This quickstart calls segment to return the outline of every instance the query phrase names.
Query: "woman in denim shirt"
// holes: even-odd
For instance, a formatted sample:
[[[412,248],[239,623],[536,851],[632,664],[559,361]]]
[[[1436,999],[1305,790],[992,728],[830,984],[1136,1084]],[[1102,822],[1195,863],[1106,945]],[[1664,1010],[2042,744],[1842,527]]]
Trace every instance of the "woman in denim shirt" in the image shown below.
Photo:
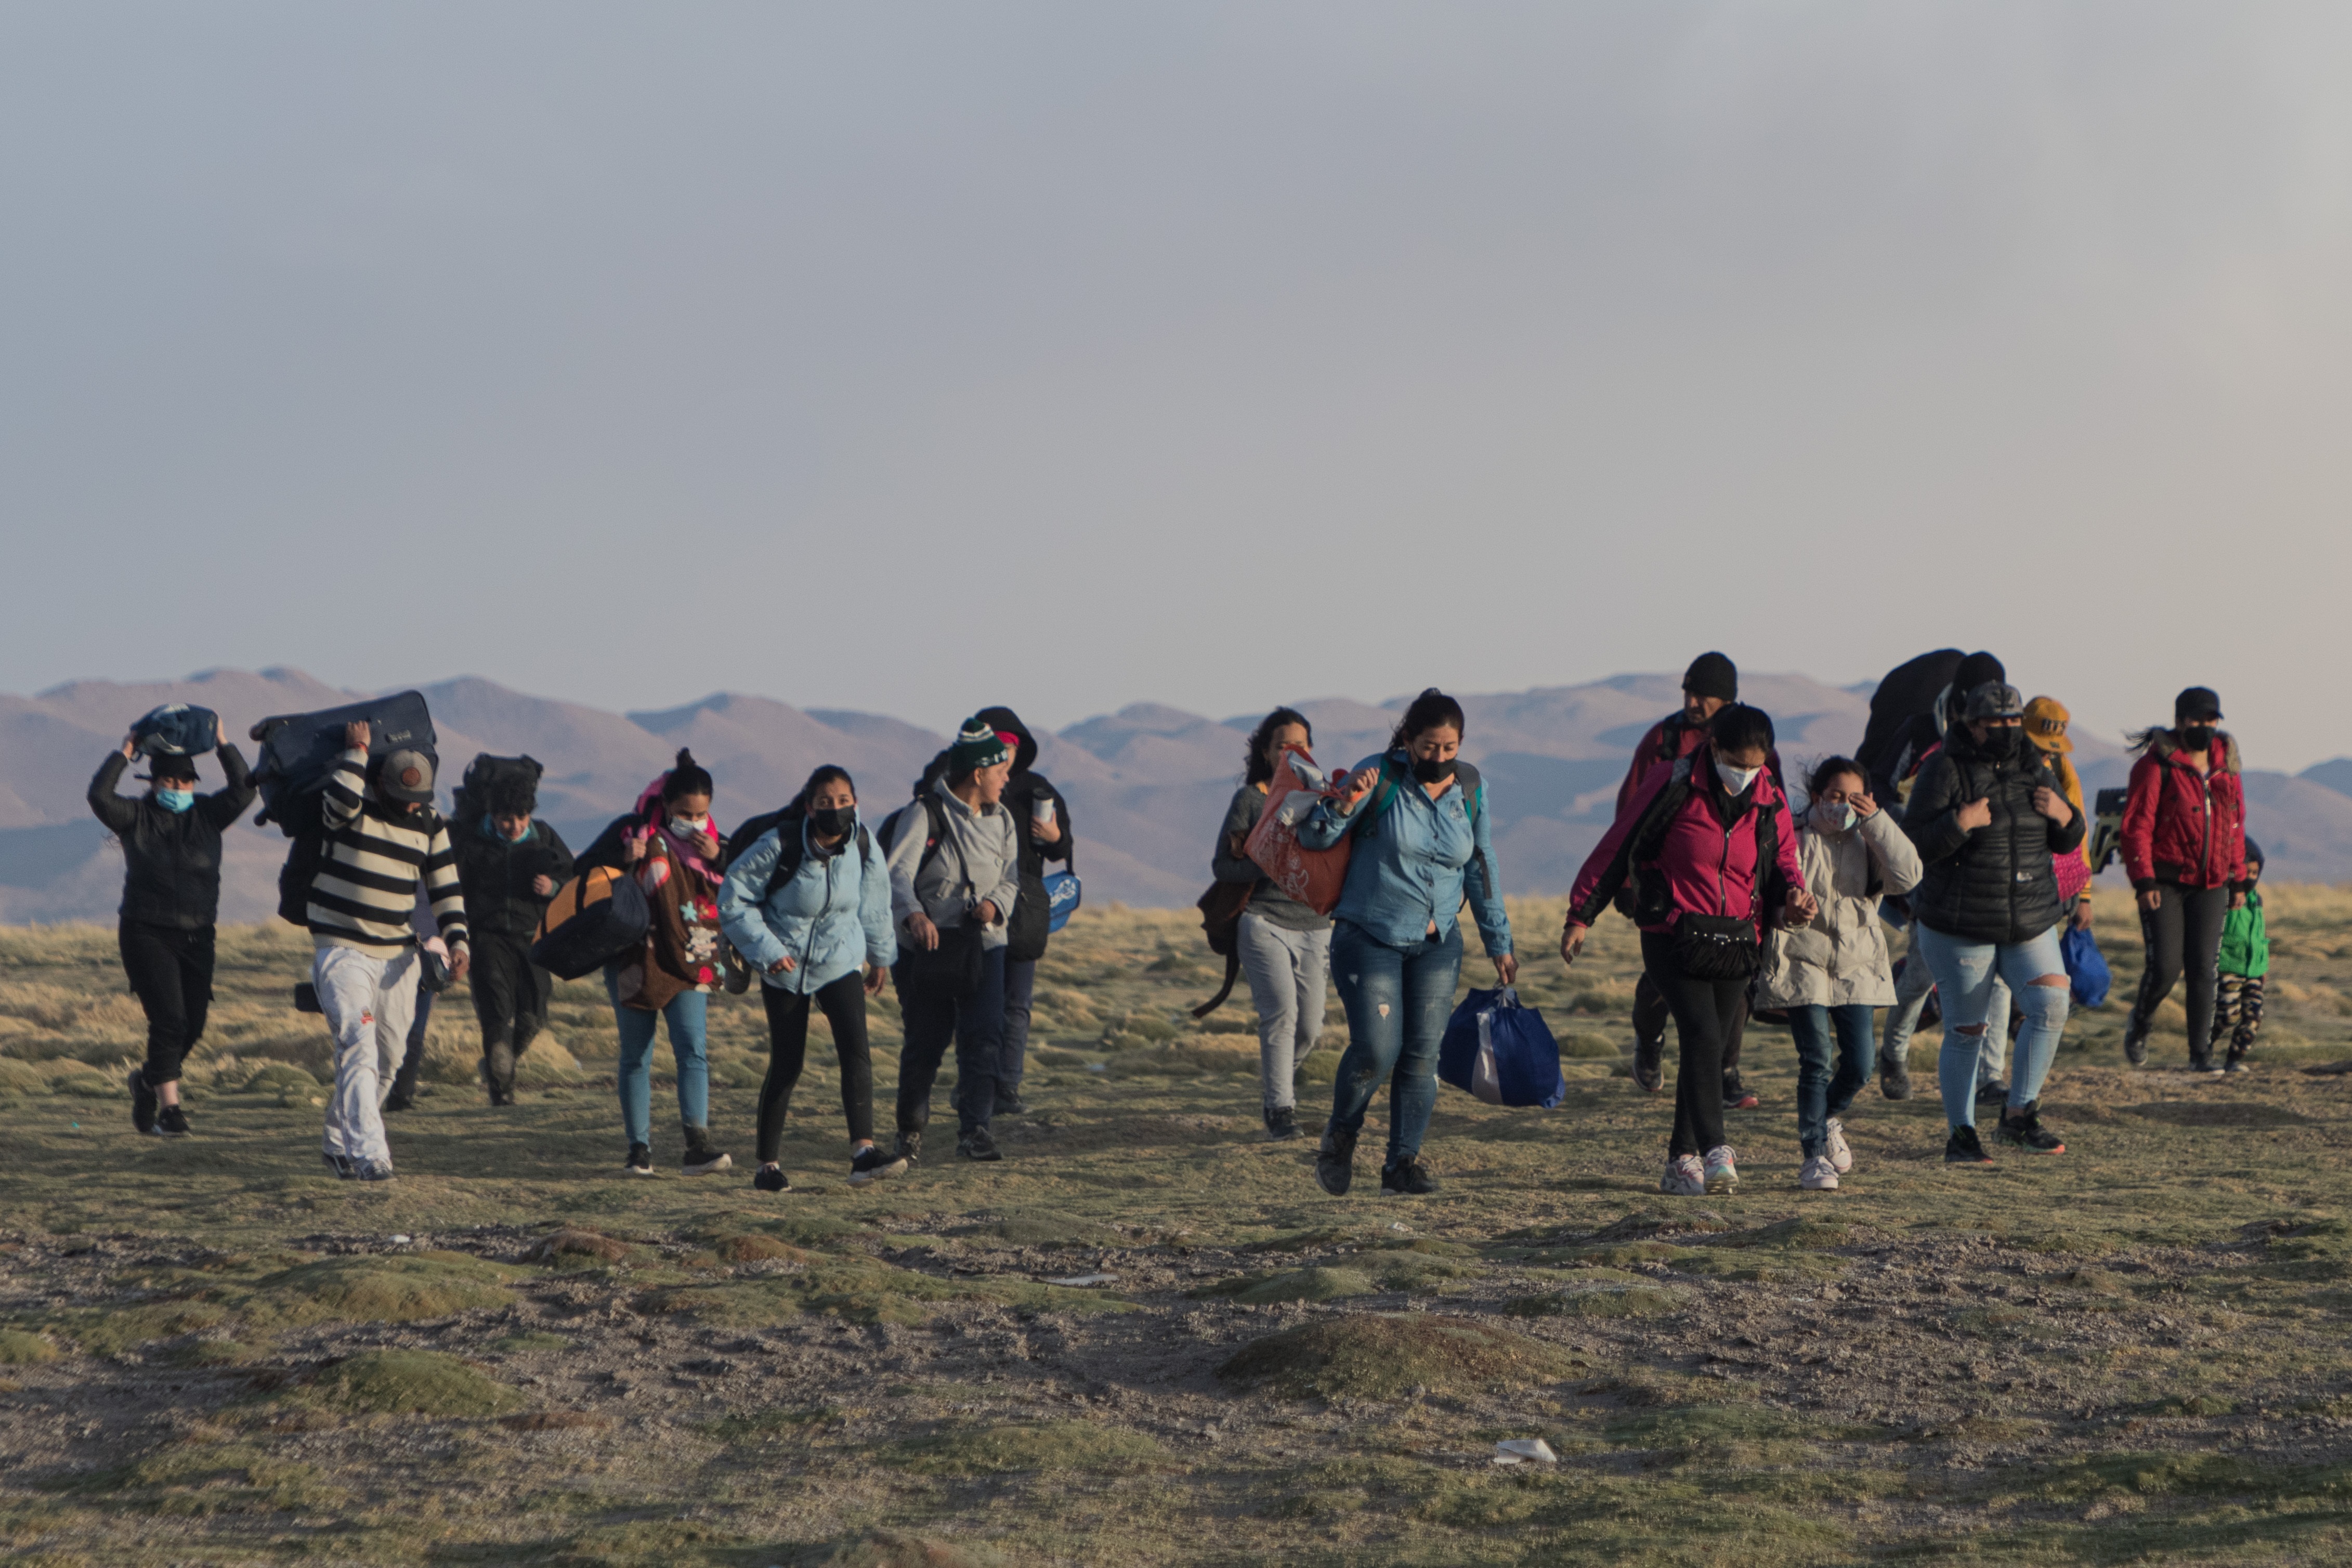
[[[1452,1006],[1464,948],[1456,916],[1466,896],[1500,985],[1511,984],[1517,971],[1509,927],[1496,879],[1486,803],[1477,770],[1457,760],[1465,720],[1459,703],[1432,688],[1411,703],[1387,752],[1365,759],[1300,825],[1297,837],[1307,848],[1328,848],[1355,835],[1331,942],[1331,972],[1349,1024],[1350,1041],[1338,1068],[1333,1111],[1318,1154],[1318,1181],[1332,1195],[1345,1194],[1352,1181],[1352,1154],[1372,1096],[1384,1078],[1391,1083],[1391,1128],[1381,1180],[1382,1194],[1424,1195],[1438,1187],[1419,1156],[1435,1098],[1438,1048]]]

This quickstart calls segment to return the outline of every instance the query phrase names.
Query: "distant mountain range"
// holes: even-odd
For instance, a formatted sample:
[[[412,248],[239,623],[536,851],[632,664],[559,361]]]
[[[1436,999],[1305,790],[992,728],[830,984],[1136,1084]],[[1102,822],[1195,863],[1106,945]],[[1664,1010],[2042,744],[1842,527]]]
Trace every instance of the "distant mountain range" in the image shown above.
[[[623,714],[524,694],[471,677],[425,687],[448,782],[477,752],[531,754],[546,765],[541,810],[577,847],[629,805],[685,745],[717,778],[722,826],[783,803],[814,765],[835,762],[853,772],[870,816],[896,806],[959,715],[941,715],[936,731],[877,714],[794,707],[766,698],[723,692],[676,709]],[[341,705],[358,696],[284,668],[151,683],[73,682],[29,698],[0,695],[0,923],[110,919],[120,900],[121,858],[82,802],[89,775],[137,716],[165,701],[187,701],[219,710],[235,739],[261,716]],[[1243,742],[1257,714],[1219,720],[1142,702],[1040,737],[1039,767],[1070,799],[1088,902],[1175,908],[1192,902],[1207,881],[1211,840],[1241,773]],[[1627,675],[1589,684],[1463,698],[1469,725],[1464,752],[1489,779],[1501,880],[1511,892],[1561,893],[1606,824],[1631,749],[1646,727],[1678,701],[1676,676]],[[2352,759],[2334,759],[2297,774],[2248,773],[2249,819],[2279,879],[2352,882]],[[1853,747],[1864,727],[1869,688],[1838,689],[1796,675],[1748,675],[1742,694],[1773,713],[1790,765]],[[247,921],[269,916],[285,840],[248,823],[232,833],[224,874],[223,919]],[[1292,702],[1314,722],[1318,760],[1346,766],[1382,745],[1403,700],[1381,706],[1334,697]],[[2089,789],[2122,784],[2127,763],[2121,747],[2079,735],[2077,759]],[[206,787],[217,787],[217,767],[205,762]]]

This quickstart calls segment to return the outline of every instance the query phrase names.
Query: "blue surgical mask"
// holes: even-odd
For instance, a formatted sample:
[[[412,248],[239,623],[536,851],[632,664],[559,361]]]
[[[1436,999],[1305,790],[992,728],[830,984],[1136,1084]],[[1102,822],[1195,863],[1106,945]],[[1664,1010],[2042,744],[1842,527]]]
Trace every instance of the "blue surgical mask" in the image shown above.
[[[166,809],[175,814],[184,813],[191,809],[195,797],[194,790],[164,788],[159,788],[154,791],[154,799]]]

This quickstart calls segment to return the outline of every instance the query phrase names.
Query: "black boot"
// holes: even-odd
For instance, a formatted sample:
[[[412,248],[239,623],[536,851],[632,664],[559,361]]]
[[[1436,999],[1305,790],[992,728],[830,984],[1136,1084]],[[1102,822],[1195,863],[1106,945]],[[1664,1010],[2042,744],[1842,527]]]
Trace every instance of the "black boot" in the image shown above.
[[[502,1038],[491,1042],[486,1049],[484,1070],[489,1102],[494,1107],[512,1104],[514,1100],[515,1051],[510,1042]]]
[[[1317,1174],[1319,1184],[1331,1195],[1346,1195],[1352,1183],[1352,1156],[1360,1134],[1355,1131],[1339,1129],[1328,1123],[1317,1156]]]
[[[683,1124],[685,1150],[681,1159],[681,1172],[688,1175],[698,1175],[726,1170],[731,1167],[731,1156],[712,1145],[707,1128],[689,1124]]]
[[[1300,1130],[1297,1124],[1295,1108],[1286,1106],[1266,1108],[1265,1114],[1268,1141],[1286,1141],[1301,1136]]]

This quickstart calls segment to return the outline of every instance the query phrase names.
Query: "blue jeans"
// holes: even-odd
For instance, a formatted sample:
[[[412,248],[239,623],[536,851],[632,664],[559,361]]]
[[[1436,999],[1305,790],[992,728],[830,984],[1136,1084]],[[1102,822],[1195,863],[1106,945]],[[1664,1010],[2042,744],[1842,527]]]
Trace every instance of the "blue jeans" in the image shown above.
[[[1843,1114],[1871,1078],[1874,1063],[1874,1009],[1870,1005],[1799,1005],[1786,1009],[1800,1062],[1798,1088],[1798,1128],[1802,1152],[1809,1158],[1827,1152],[1827,1121]]]
[[[706,1128],[709,1110],[709,1076],[706,1039],[707,994],[696,991],[682,992],[657,1012],[620,1005],[617,997],[619,967],[608,966],[604,972],[609,995],[613,996],[619,1038],[618,1088],[625,1134],[630,1143],[650,1143],[650,1059],[658,1020],[666,1020],[677,1068],[677,1091],[682,1122],[690,1127]]]
[[[2005,984],[2023,1012],[2024,1023],[2015,1043],[2008,1107],[2020,1108],[2037,1100],[2069,1011],[2069,993],[2060,944],[2063,922],[2025,942],[2007,944],[1971,942],[1920,926],[1917,931],[1919,950],[1934,976],[1943,1003],[1945,1031],[1938,1063],[1939,1088],[1950,1126],[1973,1126],[1979,1059],[1990,1031],[1986,1027],[1996,976]],[[2059,984],[2035,985],[2035,980],[2055,975]],[[2004,1017],[1990,1026],[2006,1028]]]
[[[1008,958],[1005,964],[1004,1009],[999,1058],[998,1093],[1017,1098],[1025,1066],[1025,1054],[1032,1018],[1037,960],[1013,961]]]
[[[1464,951],[1460,926],[1403,950],[1382,943],[1351,922],[1340,920],[1333,925],[1331,972],[1349,1025],[1350,1041],[1338,1067],[1331,1127],[1353,1132],[1361,1130],[1371,1098],[1384,1079],[1391,1085],[1390,1132],[1383,1169],[1393,1168],[1418,1156],[1433,1107],[1440,1044],[1451,1013]]]

